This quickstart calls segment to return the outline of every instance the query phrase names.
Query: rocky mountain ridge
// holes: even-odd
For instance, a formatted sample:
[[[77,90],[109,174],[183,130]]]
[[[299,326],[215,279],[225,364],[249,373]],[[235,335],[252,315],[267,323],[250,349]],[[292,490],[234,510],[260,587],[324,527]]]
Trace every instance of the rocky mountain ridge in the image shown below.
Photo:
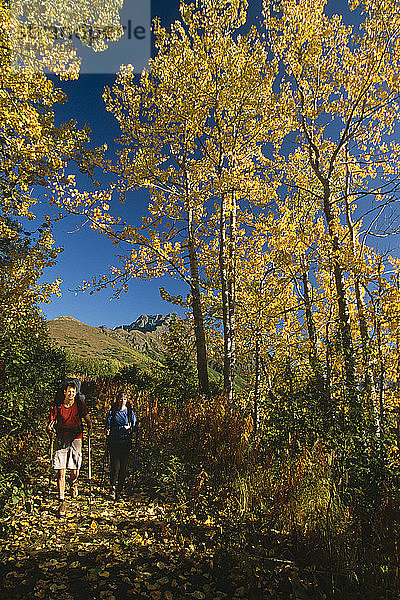
[[[138,319],[129,325],[121,325],[114,328],[114,330],[122,329],[128,332],[135,331],[133,330],[140,331],[146,333],[153,331],[157,331],[164,330],[169,327],[171,320],[177,316],[171,313],[165,316],[160,314],[152,315],[148,315],[144,314],[139,316]]]
[[[145,352],[153,349],[157,351],[162,351],[164,346],[162,339],[163,335],[169,330],[169,326],[171,322],[177,316],[171,313],[165,316],[160,314],[152,315],[140,315],[137,320],[128,325],[121,325],[111,329],[104,325],[100,327],[101,331],[106,335],[124,342],[136,350],[141,352]]]

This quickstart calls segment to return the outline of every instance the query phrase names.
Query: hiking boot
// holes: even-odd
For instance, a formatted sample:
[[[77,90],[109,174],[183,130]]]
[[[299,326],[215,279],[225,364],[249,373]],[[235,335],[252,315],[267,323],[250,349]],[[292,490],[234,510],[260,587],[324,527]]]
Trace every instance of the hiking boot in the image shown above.
[[[59,504],[57,512],[58,517],[61,517],[66,515],[66,508],[65,501],[60,501]]]
[[[116,498],[116,486],[111,486],[110,493],[110,500],[114,500],[115,502]]]
[[[72,498],[76,498],[78,495],[78,485],[77,480],[73,480],[75,481],[71,482],[71,494]]]

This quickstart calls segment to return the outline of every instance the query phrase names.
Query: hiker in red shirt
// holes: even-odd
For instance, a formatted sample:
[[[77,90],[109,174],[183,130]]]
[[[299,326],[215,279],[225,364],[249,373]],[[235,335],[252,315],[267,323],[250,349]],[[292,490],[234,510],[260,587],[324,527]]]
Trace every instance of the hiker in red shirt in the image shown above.
[[[74,499],[78,494],[77,481],[82,460],[82,419],[86,422],[89,437],[92,431],[92,423],[85,403],[78,393],[78,382],[74,379],[65,380],[62,390],[61,402],[56,401],[52,409],[46,429],[49,435],[55,438],[53,460],[53,468],[58,471],[58,483],[59,499],[58,516],[65,515],[65,487],[66,469],[70,471],[71,494]]]

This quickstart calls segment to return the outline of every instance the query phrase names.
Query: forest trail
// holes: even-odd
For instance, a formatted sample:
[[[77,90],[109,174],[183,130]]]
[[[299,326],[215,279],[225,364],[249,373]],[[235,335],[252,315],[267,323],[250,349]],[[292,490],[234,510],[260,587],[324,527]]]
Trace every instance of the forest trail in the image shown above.
[[[44,452],[36,462],[33,493],[29,500],[4,516],[0,521],[0,600],[34,599],[53,600],[121,600],[134,598],[153,600],[257,600],[299,598],[303,600],[320,600],[326,597],[314,571],[298,567],[290,546],[283,537],[271,534],[260,543],[260,532],[243,528],[220,515],[200,516],[180,505],[162,502],[149,490],[141,487],[139,475],[134,487],[127,491],[122,501],[116,503],[108,500],[108,485],[101,485],[102,462],[104,455],[104,436],[100,425],[96,422],[92,438],[92,503],[89,502],[87,439],[84,435],[84,455],[77,500],[67,497],[67,512],[65,517],[57,518],[57,488],[54,476],[49,490],[49,469],[48,440],[43,441]],[[140,473],[140,450],[137,463]]]
[[[185,597],[186,592],[192,592],[191,598],[206,598],[212,587],[207,576],[196,577],[202,570],[194,567],[193,547],[185,551],[185,543],[178,543],[164,517],[165,511],[140,488],[132,489],[132,465],[126,493],[120,502],[108,500],[107,472],[101,485],[104,454],[104,437],[101,426],[95,423],[92,441],[92,495],[89,494],[87,438],[84,434],[84,456],[79,482],[79,496],[76,500],[66,496],[67,512],[65,517],[57,517],[57,487],[54,475],[49,486],[49,454],[39,457],[36,467],[35,491],[22,510],[7,515],[0,521],[4,536],[0,546],[2,556],[0,598],[9,600],[20,598],[110,600],[135,597],[170,600]],[[215,598],[226,596],[215,591]]]

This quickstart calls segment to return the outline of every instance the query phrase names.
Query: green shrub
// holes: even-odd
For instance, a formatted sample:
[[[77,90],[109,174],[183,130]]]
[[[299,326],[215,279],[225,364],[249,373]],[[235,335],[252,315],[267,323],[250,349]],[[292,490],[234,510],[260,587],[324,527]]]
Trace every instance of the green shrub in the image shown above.
[[[0,360],[0,378],[1,382],[0,401],[0,462],[2,466],[0,473],[0,509],[5,503],[22,494],[22,489],[29,479],[29,467],[33,460],[35,451],[31,442],[38,429],[43,427],[43,418],[46,417],[58,383],[66,374],[67,365],[64,352],[53,347],[48,337],[46,325],[37,312],[33,310],[18,314],[18,318],[8,320],[1,337]]]

